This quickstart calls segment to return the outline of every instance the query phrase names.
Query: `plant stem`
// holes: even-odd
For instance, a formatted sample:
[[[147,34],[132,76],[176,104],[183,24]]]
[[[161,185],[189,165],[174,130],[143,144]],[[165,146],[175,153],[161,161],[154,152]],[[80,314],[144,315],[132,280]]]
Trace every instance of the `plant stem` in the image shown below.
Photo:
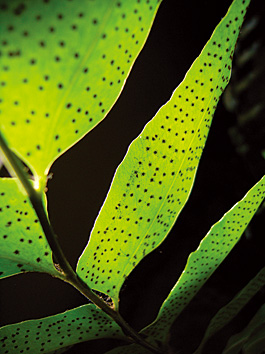
[[[87,285],[80,279],[76,273],[75,274],[76,278],[74,282],[67,280],[72,285],[97,306],[100,308],[107,314],[122,328],[126,335],[127,335],[134,340],[132,341],[144,347],[153,353],[160,354],[164,353],[160,349],[156,348],[149,343],[145,341],[143,337],[128,324],[122,317],[119,313],[113,309],[105,302],[98,297],[94,292],[89,289],[89,292]]]
[[[37,215],[48,243],[52,251],[56,261],[61,271],[57,277],[67,282],[73,286],[88,299],[94,303],[98,307],[112,318],[134,342],[144,347],[154,353],[160,353],[162,352],[144,340],[139,333],[132,328],[120,315],[118,311],[116,311],[112,308],[89,288],[76,273],[71,266],[65,256],[58,241],[58,239],[49,221],[46,209],[44,206],[43,193],[41,190],[35,190],[32,182],[24,171],[24,167],[20,161],[16,156],[9,148],[7,143],[1,131],[0,132],[0,146],[10,166],[25,190]]]

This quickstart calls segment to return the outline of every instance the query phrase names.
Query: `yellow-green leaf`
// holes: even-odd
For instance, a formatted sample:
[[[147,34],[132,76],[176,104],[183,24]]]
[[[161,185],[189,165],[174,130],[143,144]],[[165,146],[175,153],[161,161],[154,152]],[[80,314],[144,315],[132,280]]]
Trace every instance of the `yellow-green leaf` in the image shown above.
[[[201,242],[196,251],[190,254],[185,268],[166,300],[165,300],[155,321],[143,331],[143,333],[164,342],[173,323],[187,305],[227,256],[237,243],[260,205],[264,199],[265,195],[265,175],[255,186],[251,188],[241,201],[240,201],[230,210],[224,215],[222,219],[212,226],[210,230]]]
[[[70,1],[15,0],[0,2],[0,36],[0,52],[1,88],[0,95],[0,127],[9,143],[10,148],[15,152],[27,163],[34,173],[36,178],[43,178],[42,185],[46,184],[44,178],[55,159],[81,138],[104,118],[115,102],[121,91],[133,64],[147,37],[159,4],[157,0],[145,2],[136,1],[100,0],[94,1],[88,0]]]
[[[216,106],[220,97],[230,78],[232,57],[237,39],[249,1],[238,0],[233,3],[226,16],[217,27],[209,41],[188,72],[185,78],[173,94],[169,102],[162,107],[155,116],[146,126],[140,135],[130,146],[126,156],[118,168],[115,175],[109,192],[92,231],[88,245],[79,260],[77,271],[80,276],[90,287],[108,294],[118,307],[119,291],[125,279],[142,258],[158,246],[169,232],[186,202],[191,191],[199,161],[203,150]]]
[[[31,205],[29,198],[19,189],[16,179],[6,178],[1,178],[0,181],[0,267],[0,278],[2,278],[24,272],[33,271],[46,272],[54,276],[59,275],[53,264],[51,250],[47,242],[35,212]]]

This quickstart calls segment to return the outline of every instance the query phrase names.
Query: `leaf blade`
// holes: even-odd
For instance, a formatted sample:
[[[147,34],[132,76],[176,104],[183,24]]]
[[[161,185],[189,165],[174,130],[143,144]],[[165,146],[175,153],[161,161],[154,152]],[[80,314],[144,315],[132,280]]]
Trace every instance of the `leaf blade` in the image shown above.
[[[63,7],[59,2],[26,1],[21,8],[19,0],[6,4],[5,11],[1,12],[2,51],[1,62],[4,69],[1,77],[4,83],[0,94],[1,118],[1,128],[11,147],[31,168],[34,173],[41,178],[48,173],[49,168],[55,159],[81,138],[104,118],[115,102],[121,91],[134,62],[144,44],[160,2],[153,0],[146,4],[135,1],[121,3],[113,0],[107,2],[103,0],[95,2],[89,0],[74,2],[64,1]]]
[[[265,196],[265,175],[255,186],[251,188],[244,198],[225,214],[222,219],[213,225],[196,250],[189,255],[186,267],[168,296],[161,307],[158,315],[155,321],[149,326],[145,328],[142,332],[147,335],[155,338],[164,342],[168,334],[170,327],[189,302],[196,294],[210,276],[226,257],[240,238]]]
[[[0,331],[2,350],[2,354],[14,352],[18,350],[26,350],[27,353],[50,352],[81,342],[94,339],[107,338],[125,338],[119,326],[105,314],[93,304],[88,304],[62,313],[36,320],[30,320],[2,327]]]
[[[109,192],[92,231],[89,242],[78,262],[77,273],[93,288],[106,293],[113,298],[115,305],[118,306],[118,293],[126,277],[141,259],[161,243],[170,230],[188,198],[192,187],[199,161],[207,136],[215,108],[220,96],[230,77],[232,55],[248,2],[241,3],[237,0],[236,5],[232,6],[224,20],[220,23],[209,41],[186,75],[184,80],[174,92],[169,102],[160,109],[156,115],[146,126],[138,138],[131,144],[125,157],[116,172]],[[98,278],[90,275],[95,273],[89,270],[90,265],[100,271]],[[100,254],[100,267],[98,264]]]
[[[0,278],[4,278],[10,276],[23,272],[33,271],[46,272],[54,276],[59,274],[53,264],[51,250],[47,242],[37,217],[30,203],[29,198],[22,193],[15,179],[9,178],[1,178],[0,181],[0,244],[1,248],[0,259]]]

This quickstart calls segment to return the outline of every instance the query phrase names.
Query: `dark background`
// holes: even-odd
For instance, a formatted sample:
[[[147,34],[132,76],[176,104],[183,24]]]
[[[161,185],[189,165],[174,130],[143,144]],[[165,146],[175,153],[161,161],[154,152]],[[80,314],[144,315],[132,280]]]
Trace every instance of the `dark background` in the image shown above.
[[[147,43],[136,62],[123,91],[115,106],[102,123],[54,163],[51,170],[53,176],[48,185],[48,197],[50,218],[67,257],[74,267],[86,243],[95,219],[104,200],[116,168],[123,158],[130,143],[139,133],[156,112],[170,97],[173,91],[183,79],[186,72],[205,44],[217,24],[225,14],[231,2],[227,0],[217,1],[197,0],[187,1],[163,0]],[[265,165],[259,153],[265,144],[261,132],[264,126],[264,111],[260,112],[250,124],[242,127],[239,122],[240,114],[248,111],[257,101],[264,102],[264,76],[260,75],[259,81],[238,97],[239,106],[231,113],[221,101],[218,107],[189,201],[165,242],[142,262],[132,273],[121,292],[121,312],[131,325],[139,329],[151,322],[155,317],[160,305],[178,278],[184,267],[189,253],[194,251],[213,223],[219,220],[226,211],[231,208],[264,173]],[[180,353],[191,353],[198,344],[210,318],[223,305],[264,266],[264,230],[262,226],[264,215],[258,214],[248,232],[248,237],[244,236],[206,285],[198,294],[176,322],[172,336],[172,346]],[[54,314],[86,303],[86,299],[68,285],[43,274],[25,274],[1,280],[1,325]],[[229,334],[241,330],[247,323],[264,300],[265,296],[262,290],[233,323],[214,339],[205,353],[220,353]],[[68,353],[103,353],[115,343],[107,340],[100,342],[93,341],[75,346]],[[263,69],[264,48],[247,67],[235,69],[232,85],[260,65]],[[241,43],[242,51],[257,39],[263,44],[264,28],[258,27],[250,37]],[[263,16],[264,1],[252,0],[249,17],[256,15]]]

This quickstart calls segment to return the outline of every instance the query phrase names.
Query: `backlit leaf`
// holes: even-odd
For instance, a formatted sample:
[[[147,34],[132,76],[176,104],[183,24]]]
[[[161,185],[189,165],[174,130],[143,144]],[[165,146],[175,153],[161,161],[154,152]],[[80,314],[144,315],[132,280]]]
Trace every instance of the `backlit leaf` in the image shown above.
[[[104,338],[125,338],[118,325],[93,304],[88,304],[59,314],[36,320],[30,320],[23,322],[5,326],[0,329],[0,342],[1,354],[24,353],[31,354],[42,353],[46,353],[78,343],[90,340]]]
[[[59,274],[54,267],[52,259],[52,253],[44,235],[36,215],[27,196],[25,196],[19,188],[15,179],[9,178],[1,178],[0,181],[0,266],[0,278],[2,278],[22,272],[34,271],[45,272],[55,276]]]
[[[143,333],[163,342],[166,340],[170,328],[174,321],[222,262],[237,243],[265,196],[265,175],[245,196],[241,201],[236,204],[233,208],[224,215],[222,219],[212,226],[210,230],[201,242],[197,250],[190,254],[185,269],[162,306],[156,320],[149,326],[143,330]]]
[[[232,56],[237,38],[249,1],[238,0],[233,3],[227,15],[218,26],[213,35],[187,74],[184,80],[173,94],[169,102],[160,109],[156,115],[146,126],[140,135],[130,146],[126,156],[117,170],[109,192],[91,234],[88,245],[79,260],[77,272],[90,287],[108,294],[117,306],[120,289],[125,279],[142,258],[158,246],[168,234],[189,196],[217,103],[230,78]]]
[[[41,178],[47,173],[50,166],[56,158],[82,137],[105,117],[119,95],[131,68],[146,39],[159,4],[157,0],[144,1],[90,0],[69,1],[39,0],[14,0],[10,1],[0,0],[1,41],[0,48],[1,90],[0,95],[0,126],[10,146],[30,167]]]
[[[162,306],[156,320],[140,332],[145,335],[146,340],[154,345],[161,343],[166,347],[170,329],[173,323],[179,315],[207,280],[237,242],[261,203],[265,196],[265,176],[246,194],[246,196],[238,203],[218,222],[214,225],[202,241],[198,249],[189,256],[187,264],[182,274],[166,300]],[[194,354],[200,353],[200,350],[206,340],[218,330],[231,320],[250,299],[264,285],[265,275],[264,267],[251,282],[225,307],[219,311],[212,321],[205,335],[205,340]],[[138,345],[134,344],[127,346],[121,346],[110,351],[106,354],[146,354],[149,352]],[[241,337],[242,341],[245,341],[245,337]],[[233,351],[230,354],[239,352]]]

